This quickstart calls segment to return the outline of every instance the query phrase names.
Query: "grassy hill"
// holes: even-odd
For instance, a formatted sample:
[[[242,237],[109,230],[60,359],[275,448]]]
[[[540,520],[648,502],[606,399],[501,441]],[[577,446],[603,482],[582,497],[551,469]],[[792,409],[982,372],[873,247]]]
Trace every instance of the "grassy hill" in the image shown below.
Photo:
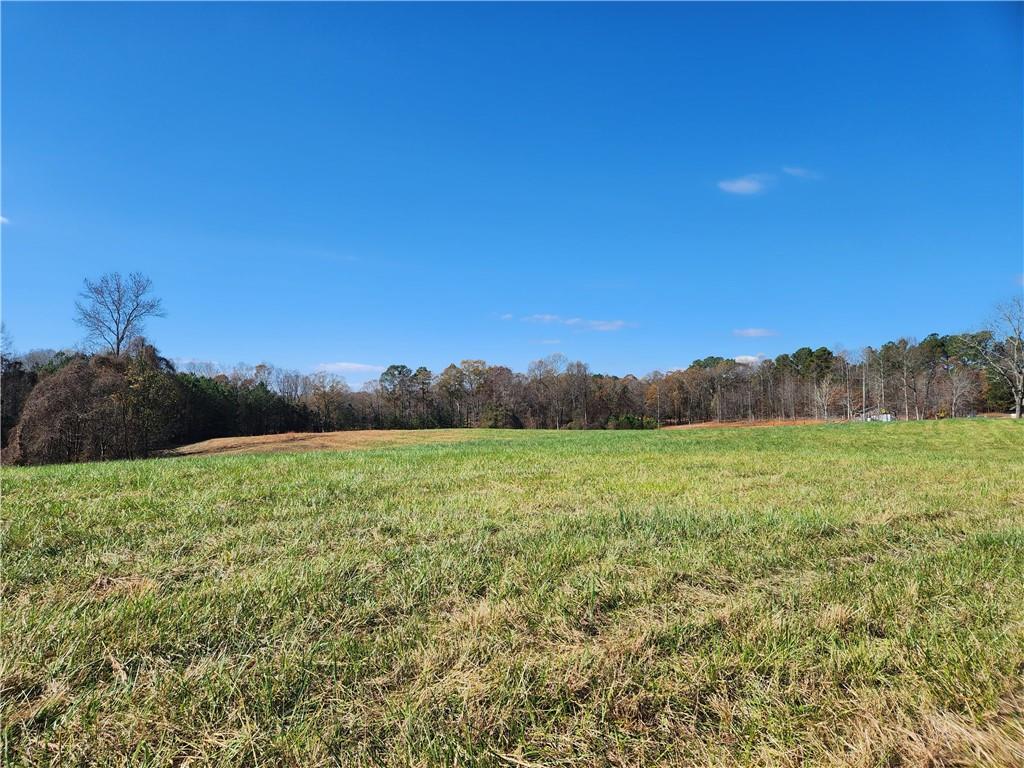
[[[648,432],[471,432],[447,442],[348,451],[189,458],[3,470],[2,718],[4,762],[9,765],[652,765],[1015,765],[1024,757],[1024,424],[1001,420]]]

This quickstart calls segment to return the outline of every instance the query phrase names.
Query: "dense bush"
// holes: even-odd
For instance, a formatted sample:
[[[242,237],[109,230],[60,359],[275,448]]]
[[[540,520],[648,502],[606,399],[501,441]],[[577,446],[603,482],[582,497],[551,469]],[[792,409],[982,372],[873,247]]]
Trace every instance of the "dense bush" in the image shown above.
[[[308,411],[271,390],[265,383],[231,382],[225,377],[210,378],[176,373],[170,362],[159,356],[153,347],[137,340],[123,355],[103,354],[62,358],[59,365],[29,372],[14,363],[4,370],[4,390],[20,395],[24,390],[23,407],[10,414],[18,421],[8,437],[3,460],[29,464],[143,457],[167,446],[219,436],[257,434],[307,428]],[[9,401],[5,395],[5,406],[17,400],[12,396]]]

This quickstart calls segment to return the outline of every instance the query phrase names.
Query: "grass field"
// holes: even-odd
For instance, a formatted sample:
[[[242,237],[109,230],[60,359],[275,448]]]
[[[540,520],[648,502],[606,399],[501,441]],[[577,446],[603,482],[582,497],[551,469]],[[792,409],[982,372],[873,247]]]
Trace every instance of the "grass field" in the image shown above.
[[[999,420],[687,431],[578,433],[473,431],[469,440],[336,452],[188,458],[3,470],[2,716],[4,765],[302,766],[987,765],[1024,765],[1024,424]]]

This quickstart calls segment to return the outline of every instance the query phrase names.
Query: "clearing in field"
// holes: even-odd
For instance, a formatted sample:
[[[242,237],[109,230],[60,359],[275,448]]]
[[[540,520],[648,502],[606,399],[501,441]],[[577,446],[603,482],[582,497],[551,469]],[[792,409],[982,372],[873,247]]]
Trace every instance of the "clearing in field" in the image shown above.
[[[464,441],[331,452],[206,457],[3,470],[4,566],[2,705],[5,765],[487,765],[500,766],[677,765],[1020,765],[1024,759],[1024,425],[1006,420],[650,432],[464,432]]]

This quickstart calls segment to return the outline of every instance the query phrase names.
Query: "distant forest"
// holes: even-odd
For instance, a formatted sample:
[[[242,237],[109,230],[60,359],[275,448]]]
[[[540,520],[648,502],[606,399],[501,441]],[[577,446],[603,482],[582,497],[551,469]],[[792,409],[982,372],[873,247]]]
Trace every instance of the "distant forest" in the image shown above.
[[[620,376],[592,372],[586,363],[555,354],[536,361],[524,373],[480,360],[464,360],[437,372],[396,363],[355,392],[340,377],[324,372],[305,374],[262,364],[219,371],[208,365],[179,370],[142,336],[145,319],[164,313],[147,278],[108,274],[95,283],[87,280],[77,312],[92,352],[37,350],[18,355],[6,335],[2,347],[2,461],[29,464],[146,457],[161,449],[217,437],[301,431],[457,427],[580,429],[636,429],[719,420],[851,419],[889,417],[907,420],[969,416],[979,412],[1020,412],[1024,379],[1024,346],[1021,339],[1021,299],[1000,307],[992,327],[958,335],[932,334],[919,341],[901,338],[853,353],[806,347],[752,364],[715,356],[697,360],[684,370]]]

